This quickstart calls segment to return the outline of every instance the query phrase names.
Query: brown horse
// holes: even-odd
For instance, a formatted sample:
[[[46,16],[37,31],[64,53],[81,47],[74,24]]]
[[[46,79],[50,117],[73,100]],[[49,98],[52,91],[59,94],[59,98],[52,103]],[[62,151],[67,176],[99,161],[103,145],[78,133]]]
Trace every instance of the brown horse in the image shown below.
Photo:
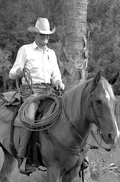
[[[115,114],[115,109],[116,99],[111,85],[115,83],[118,79],[118,75],[113,78],[108,82],[105,78],[101,76],[100,71],[95,77],[80,84],[71,90],[64,93],[61,99],[62,101],[62,110],[60,115],[55,123],[50,127],[46,130],[40,131],[38,133],[39,143],[41,147],[41,153],[43,162],[47,169],[47,178],[48,182],[74,182],[75,178],[79,176],[80,167],[85,156],[89,148],[87,141],[89,135],[93,125],[93,122],[99,129],[101,134],[100,135],[106,144],[111,148],[116,142],[119,136],[119,131],[117,125]],[[2,168],[0,172],[0,182],[6,182],[10,181],[10,175],[13,170],[15,166],[15,158],[12,156],[9,145],[10,139],[10,122],[4,121],[8,118],[12,118],[13,112],[9,110],[4,106],[5,114],[5,119],[3,116],[0,121],[0,142],[5,156]],[[17,151],[19,147],[20,133],[21,127],[15,127],[14,132],[14,142]]]

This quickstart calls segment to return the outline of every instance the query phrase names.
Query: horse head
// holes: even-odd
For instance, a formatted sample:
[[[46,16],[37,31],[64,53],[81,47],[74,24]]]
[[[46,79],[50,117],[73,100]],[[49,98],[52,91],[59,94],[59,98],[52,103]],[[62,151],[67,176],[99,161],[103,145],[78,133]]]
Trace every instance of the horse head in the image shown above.
[[[118,138],[120,133],[118,129],[115,113],[115,109],[116,103],[117,101],[112,88],[112,85],[115,84],[118,79],[119,75],[118,73],[112,78],[108,81],[103,77],[101,76],[101,72],[98,72],[96,76],[91,80],[89,96],[88,116],[89,120],[93,123],[98,127],[100,131],[100,136],[101,134],[102,138],[106,144],[114,145],[116,142]]]

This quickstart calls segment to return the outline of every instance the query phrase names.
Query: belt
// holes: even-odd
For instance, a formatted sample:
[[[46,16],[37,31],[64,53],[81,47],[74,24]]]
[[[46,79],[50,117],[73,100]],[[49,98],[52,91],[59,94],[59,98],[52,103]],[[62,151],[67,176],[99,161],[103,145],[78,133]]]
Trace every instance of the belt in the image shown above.
[[[34,83],[36,84],[32,84],[32,88],[29,87],[31,86],[27,85],[22,85],[20,89],[20,90],[23,96],[24,95],[28,95],[30,93],[30,89],[32,89],[31,91],[34,93],[41,93],[41,91],[44,92],[42,91],[46,92],[44,91],[48,92],[51,88],[51,84],[47,83]]]
[[[52,85],[49,83],[35,83],[34,85],[33,83],[33,88],[35,86],[39,87],[43,86],[47,87]]]
[[[36,89],[47,89],[51,87],[51,84],[49,83],[34,83],[36,84],[32,84],[32,87]],[[30,89],[29,85],[22,85],[21,88],[23,90],[25,90]]]
[[[51,86],[51,84],[47,83],[36,83],[32,85],[33,87],[33,89],[49,89]]]

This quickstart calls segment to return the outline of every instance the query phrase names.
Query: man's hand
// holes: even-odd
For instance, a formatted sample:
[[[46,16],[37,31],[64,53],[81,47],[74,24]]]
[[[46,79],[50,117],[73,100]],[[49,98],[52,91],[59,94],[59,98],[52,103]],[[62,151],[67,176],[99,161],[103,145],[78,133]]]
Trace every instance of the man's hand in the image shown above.
[[[65,85],[59,80],[57,80],[55,84],[56,89],[58,90],[59,89],[64,90],[65,89]]]

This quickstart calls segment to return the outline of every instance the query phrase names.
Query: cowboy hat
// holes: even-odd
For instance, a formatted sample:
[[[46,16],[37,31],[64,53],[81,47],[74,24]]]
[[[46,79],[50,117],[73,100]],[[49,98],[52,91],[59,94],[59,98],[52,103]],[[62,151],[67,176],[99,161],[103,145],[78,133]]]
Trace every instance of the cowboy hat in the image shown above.
[[[30,32],[34,32],[44,34],[53,34],[55,31],[55,27],[51,32],[50,30],[50,26],[49,22],[47,18],[38,18],[36,23],[35,26],[34,28],[34,26],[28,27],[27,31],[28,30]]]

